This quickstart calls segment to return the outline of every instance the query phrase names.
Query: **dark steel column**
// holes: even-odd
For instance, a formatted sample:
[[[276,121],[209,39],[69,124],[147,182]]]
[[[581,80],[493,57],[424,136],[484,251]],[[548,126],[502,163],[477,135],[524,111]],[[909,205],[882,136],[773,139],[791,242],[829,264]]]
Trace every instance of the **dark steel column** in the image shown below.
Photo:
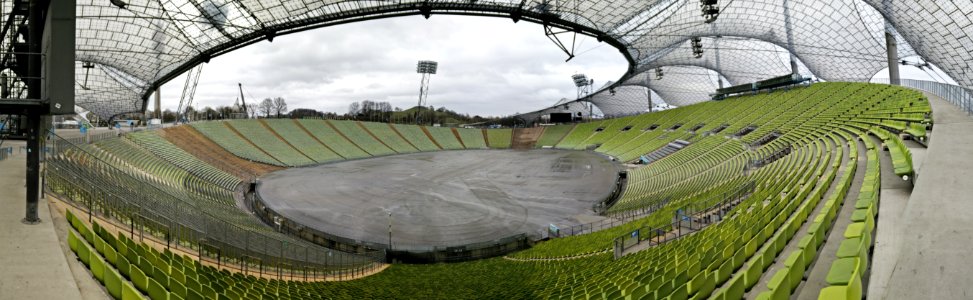
[[[35,224],[40,222],[38,215],[38,207],[40,184],[40,152],[41,116],[39,111],[32,110],[27,113],[27,137],[26,184],[26,215],[22,222],[29,224]],[[40,53],[42,52],[41,41],[43,33],[44,18],[49,2],[44,0],[31,0],[29,6],[28,24],[29,28],[29,42],[28,77],[26,81],[28,89],[28,99],[39,100],[41,96],[42,57]]]
[[[40,189],[40,131],[41,117],[39,112],[30,112],[27,117],[28,121],[27,144],[26,190],[26,215],[22,222],[26,224],[36,224],[41,221],[38,216],[38,205]]]

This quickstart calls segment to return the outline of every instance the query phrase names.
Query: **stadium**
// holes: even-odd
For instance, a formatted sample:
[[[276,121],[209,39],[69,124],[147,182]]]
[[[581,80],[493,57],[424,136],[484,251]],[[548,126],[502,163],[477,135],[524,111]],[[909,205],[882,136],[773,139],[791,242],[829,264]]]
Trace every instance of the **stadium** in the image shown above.
[[[970,299],[973,183],[969,176],[973,166],[973,1],[813,0],[503,1],[13,0],[0,2],[4,20],[0,77],[0,204],[0,299],[956,299]],[[574,74],[579,95],[492,123],[436,124],[422,122],[418,110],[411,122],[312,117],[251,117],[245,106],[222,119],[140,124],[129,121],[160,112],[159,89],[180,76],[187,77],[184,93],[194,94],[201,65],[257,43],[320,28],[335,28],[390,18],[436,18],[443,15],[496,18],[543,27],[545,36],[570,59],[582,55],[568,36],[587,36],[618,50],[628,65],[623,75],[598,88],[584,75]],[[417,109],[422,109],[436,62],[420,61],[416,71],[423,76]],[[82,130],[53,128],[54,122],[74,115]],[[672,108],[655,110],[660,101]]]

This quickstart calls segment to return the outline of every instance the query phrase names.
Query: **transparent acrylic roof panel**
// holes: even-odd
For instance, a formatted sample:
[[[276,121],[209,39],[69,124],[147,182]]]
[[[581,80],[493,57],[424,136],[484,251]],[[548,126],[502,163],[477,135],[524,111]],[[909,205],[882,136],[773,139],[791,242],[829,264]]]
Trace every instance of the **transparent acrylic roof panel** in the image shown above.
[[[491,1],[440,0],[422,1],[202,0],[128,0],[125,10],[115,7],[105,0],[77,0],[77,60],[95,63],[102,74],[94,76],[104,90],[84,89],[78,84],[77,103],[104,117],[144,109],[142,99],[153,88],[209,56],[269,37],[272,33],[405,12],[415,13],[425,6],[432,11],[504,16],[516,11],[547,15],[552,18],[591,28],[621,42],[625,53],[634,58],[636,71],[648,70],[658,66],[689,65],[712,69],[736,83],[772,76],[782,70],[780,50],[785,49],[800,58],[802,74],[812,74],[826,80],[851,80],[866,81],[886,66],[885,47],[886,15],[898,36],[900,56],[913,52],[940,66],[964,86],[973,87],[973,21],[973,0],[936,1],[932,0],[895,1],[877,0],[720,0],[721,14],[714,24],[703,23],[698,0],[638,0],[606,1],[596,0],[546,1],[495,0]],[[704,38],[704,58],[698,61],[686,60],[685,41],[696,36],[707,38],[721,36],[721,64],[716,64],[713,56],[715,44]],[[683,103],[689,93],[675,91],[696,90],[707,83],[683,82],[687,87],[678,87],[679,83],[667,83],[668,94]],[[771,44],[778,55],[770,55]]]
[[[960,84],[969,88],[973,88],[973,0],[953,0],[949,1],[927,0],[894,1],[884,0],[864,0],[879,10],[880,10],[902,37],[914,48],[916,53],[928,61],[937,65]]]
[[[758,81],[764,79],[788,74],[791,72],[789,51],[779,46],[768,42],[746,38],[727,37],[717,38],[706,37],[701,39],[704,52],[702,58],[694,58],[689,40],[664,52],[660,52],[661,56],[640,66],[638,71],[652,71],[657,67],[682,65],[689,66],[696,66],[718,71],[734,85]],[[799,73],[806,76],[813,75],[803,63],[798,58]]]

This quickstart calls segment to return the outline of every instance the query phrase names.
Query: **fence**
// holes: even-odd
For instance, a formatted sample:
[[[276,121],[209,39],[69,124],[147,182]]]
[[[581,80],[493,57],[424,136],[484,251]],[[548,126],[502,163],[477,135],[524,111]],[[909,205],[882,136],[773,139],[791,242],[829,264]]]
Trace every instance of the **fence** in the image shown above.
[[[565,237],[591,233],[625,224],[635,219],[643,217],[652,213],[663,207],[670,202],[671,198],[666,198],[643,208],[611,214],[605,219],[599,221],[562,228],[557,228],[557,230],[550,229],[548,234],[552,237]]]
[[[645,226],[618,237],[613,242],[615,259],[622,257],[625,251],[643,243],[654,245],[665,243],[682,237],[702,229],[707,226],[714,224],[722,220],[727,212],[747,198],[754,191],[756,184],[751,181],[741,186],[736,190],[691,203],[677,210],[672,223],[655,227]]]
[[[58,136],[57,139],[63,140],[72,144],[89,144],[104,140],[118,137],[119,133],[117,132],[102,132],[104,133],[90,134],[81,136],[66,138]]]
[[[281,232],[300,237],[304,239],[329,248],[356,253],[378,250],[384,250],[386,254],[386,261],[417,263],[456,262],[493,257],[528,248],[532,240],[539,239],[526,234],[519,234],[490,241],[446,246],[415,245],[402,242],[398,242],[391,246],[387,244],[366,242],[330,234],[292,221],[265,205],[257,190],[256,186],[252,186],[245,195],[246,203],[254,214],[266,223]]]
[[[206,204],[211,200],[185,191],[177,195],[173,190],[123,171],[67,140],[61,139],[55,135],[45,171],[45,186],[49,192],[86,213],[89,219],[99,218],[128,228],[128,234],[134,239],[150,239],[170,247],[177,247],[191,253],[197,253],[199,259],[219,265],[229,264],[244,270],[254,270],[284,279],[315,278],[322,276],[340,278],[364,274],[372,270],[384,256],[382,252],[348,253],[326,248],[258,226],[249,227],[225,221],[240,215],[230,215],[225,212],[226,205]]]

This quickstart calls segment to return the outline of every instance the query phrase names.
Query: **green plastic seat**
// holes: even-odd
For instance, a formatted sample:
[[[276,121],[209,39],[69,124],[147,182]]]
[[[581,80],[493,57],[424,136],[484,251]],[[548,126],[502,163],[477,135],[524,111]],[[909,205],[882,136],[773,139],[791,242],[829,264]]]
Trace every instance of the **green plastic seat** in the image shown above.
[[[170,280],[169,285],[169,291],[173,294],[178,296],[182,298],[186,298],[187,296],[187,288],[182,284],[174,280]]]
[[[790,287],[789,280],[788,276],[789,268],[785,267],[785,268],[780,269],[772,276],[767,285],[770,290],[779,290],[786,291],[788,296],[790,293]]]
[[[844,239],[839,246],[836,254],[838,258],[842,258],[859,257],[867,259],[867,247],[869,246],[863,244],[863,240],[860,238],[851,238],[849,239]]]
[[[764,291],[757,295],[756,300],[772,300],[772,295],[773,291]]]
[[[813,236],[809,235],[806,235],[799,240],[798,244],[798,248],[801,249],[804,256],[803,260],[805,265],[805,270],[813,262],[817,254],[817,249],[814,243]]]
[[[844,239],[853,238],[862,238],[864,243],[870,245],[871,241],[870,231],[867,230],[867,223],[859,222],[849,224],[844,233]]]
[[[791,252],[791,253],[784,262],[784,264],[789,270],[788,274],[788,278],[790,286],[790,290],[796,289],[803,279],[805,268],[803,252],[802,250],[796,250]]]
[[[130,269],[130,277],[131,281],[135,287],[139,290],[143,292],[148,292],[148,277],[138,268],[132,265]]]
[[[155,300],[168,300],[169,296],[169,292],[165,288],[165,287],[153,278],[148,278],[148,288],[147,293],[150,299]]]
[[[107,268],[108,268],[107,264],[101,256],[94,253],[90,254],[90,270],[92,274],[99,282],[104,283],[105,279],[105,273]]]
[[[68,241],[69,247],[72,251],[73,252],[77,254],[78,252],[79,242],[80,244],[79,239],[74,230],[69,230],[68,235]]]
[[[826,282],[830,285],[848,285],[852,278],[852,275],[857,273],[860,262],[859,258],[855,257],[849,258],[841,258],[834,261],[826,276]]]
[[[862,299],[863,288],[860,276],[856,273],[850,275],[851,279],[848,285],[840,285],[830,286],[823,289],[821,291],[818,298],[820,300],[858,300]]]
[[[129,261],[123,256],[118,256],[116,260],[116,267],[119,272],[126,278],[130,278],[131,276],[130,271],[131,267]]]
[[[104,284],[110,296],[116,299],[122,299],[123,295],[122,286],[123,279],[121,275],[116,269],[112,268],[107,268],[104,277],[105,277]]]
[[[125,281],[121,281],[121,289],[122,293],[121,300],[142,300],[146,298],[129,282]]]
[[[875,206],[871,206],[866,209],[856,209],[852,214],[851,218],[852,222],[862,222],[866,224],[866,230],[870,232],[875,228],[875,221],[874,214],[871,212],[877,208]]]
[[[79,240],[79,244],[77,254],[78,258],[87,266],[90,266],[90,259],[91,253],[92,251],[90,247],[87,243],[81,242]]]
[[[187,289],[187,296],[184,298],[187,300],[204,300],[207,299],[203,297],[200,293],[195,290],[191,289]]]

